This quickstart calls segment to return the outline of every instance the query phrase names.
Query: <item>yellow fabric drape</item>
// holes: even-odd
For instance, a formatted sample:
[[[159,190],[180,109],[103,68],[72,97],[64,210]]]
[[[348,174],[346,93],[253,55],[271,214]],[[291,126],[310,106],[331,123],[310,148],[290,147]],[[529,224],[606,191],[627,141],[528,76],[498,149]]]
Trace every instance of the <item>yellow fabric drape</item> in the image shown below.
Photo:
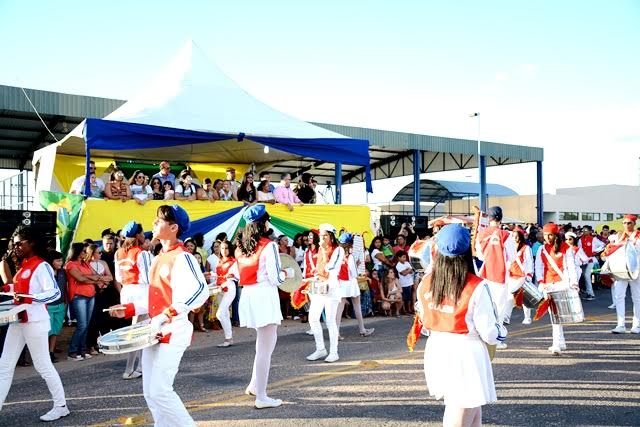
[[[85,173],[85,158],[80,156],[73,156],[57,154],[55,160],[53,175],[60,189],[65,192],[68,192],[74,179]],[[114,159],[93,157],[91,158],[96,164],[96,174],[99,178],[110,165],[115,163]]]

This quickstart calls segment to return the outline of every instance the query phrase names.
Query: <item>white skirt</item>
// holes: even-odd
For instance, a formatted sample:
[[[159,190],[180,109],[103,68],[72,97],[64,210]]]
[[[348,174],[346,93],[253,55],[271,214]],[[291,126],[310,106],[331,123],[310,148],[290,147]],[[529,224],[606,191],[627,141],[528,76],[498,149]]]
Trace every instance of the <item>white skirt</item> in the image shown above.
[[[280,324],[283,318],[281,313],[279,296],[277,287],[272,285],[267,282],[263,282],[253,285],[243,286],[240,296],[238,311],[240,320],[240,326],[250,328],[259,328],[271,324]]]
[[[136,302],[148,300],[149,290],[149,284],[128,284],[122,286],[120,293],[121,304],[136,303]]]
[[[357,280],[346,280],[348,281],[339,280],[340,292],[342,298],[356,297],[360,296],[360,289]]]
[[[462,408],[473,408],[497,401],[497,399],[491,364],[485,343],[477,336],[438,332],[432,332],[427,341],[424,354],[424,369],[429,394],[437,399],[444,399],[444,404]]]

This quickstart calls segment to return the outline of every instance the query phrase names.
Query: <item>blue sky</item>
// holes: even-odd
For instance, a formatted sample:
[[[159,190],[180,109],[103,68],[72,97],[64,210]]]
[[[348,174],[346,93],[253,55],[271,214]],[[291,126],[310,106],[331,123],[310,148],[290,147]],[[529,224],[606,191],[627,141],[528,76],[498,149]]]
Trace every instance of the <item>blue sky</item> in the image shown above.
[[[560,187],[614,183],[638,185],[640,148],[640,2],[636,1],[438,1],[325,1],[319,2],[281,1],[112,1],[108,2],[4,0],[0,4],[0,38],[4,60],[0,72],[0,83],[70,93],[127,99],[191,37],[222,70],[257,98],[295,117],[308,120],[475,139],[478,125],[468,114],[481,111],[481,136],[483,140],[545,147],[545,192]],[[535,190],[533,165],[489,169],[488,180],[508,185],[524,194]],[[476,179],[473,170],[456,178]]]

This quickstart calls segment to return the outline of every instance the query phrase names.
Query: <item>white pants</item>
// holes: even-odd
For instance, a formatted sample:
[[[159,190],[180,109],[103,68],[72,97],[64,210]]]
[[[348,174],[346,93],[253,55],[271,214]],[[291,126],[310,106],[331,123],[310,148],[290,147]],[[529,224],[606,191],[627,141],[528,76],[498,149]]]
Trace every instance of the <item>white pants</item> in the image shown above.
[[[561,325],[552,324],[552,347],[558,347],[566,345],[563,330],[563,326]],[[549,285],[544,289],[542,285],[539,285],[539,289],[547,296],[549,292],[557,291],[566,289],[570,286],[564,282],[557,282]],[[551,307],[548,311],[550,319],[551,317]]]
[[[216,317],[220,322],[223,329],[226,340],[232,340],[232,327],[229,313],[229,309],[236,295],[236,286],[233,282],[229,282],[221,285],[228,288],[228,292],[223,292],[221,298],[219,298],[219,304],[218,309],[216,313]]]
[[[311,300],[309,312],[309,324],[313,332],[316,345],[316,350],[325,350],[325,346],[322,327],[320,321],[323,309],[325,312],[325,322],[329,333],[330,347],[329,353],[333,354],[337,354],[338,350],[338,329],[336,321],[337,311],[340,299],[323,295],[311,295]]]
[[[194,426],[196,425],[179,397],[172,387],[178,370],[181,359],[187,347],[173,344],[158,344],[142,350],[143,385],[143,393],[148,406],[153,417],[155,426],[180,427]]]
[[[616,280],[614,287],[614,302],[616,306],[617,322],[617,326],[625,326],[625,302],[627,287],[630,287],[631,291],[631,296],[633,303],[633,316],[632,327],[640,327],[640,278],[633,281],[624,281]]]
[[[489,284],[489,288],[492,300],[495,305],[496,313],[498,322],[502,323],[504,321],[505,315],[507,312],[507,304],[509,296],[509,290],[507,284],[492,282],[487,280],[486,282]]]
[[[48,334],[50,327],[49,319],[31,322],[11,324],[8,329],[0,362],[0,410],[4,403],[11,385],[16,365],[25,343],[32,357],[34,367],[45,381],[50,392],[55,406],[66,406],[66,401],[63,386],[59,375],[51,362],[49,351]]]

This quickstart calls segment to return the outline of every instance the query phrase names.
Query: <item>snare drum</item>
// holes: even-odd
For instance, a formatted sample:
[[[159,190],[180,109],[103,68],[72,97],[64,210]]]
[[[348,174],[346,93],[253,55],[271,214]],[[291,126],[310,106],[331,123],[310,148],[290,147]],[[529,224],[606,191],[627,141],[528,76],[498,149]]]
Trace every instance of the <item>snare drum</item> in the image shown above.
[[[100,351],[105,354],[121,354],[140,350],[151,346],[157,344],[159,340],[157,335],[158,331],[151,328],[149,320],[115,330],[99,337],[97,341]]]
[[[523,305],[528,308],[534,309],[537,308],[544,298],[544,295],[542,291],[540,291],[536,285],[529,281],[525,280],[522,284],[523,294]]]
[[[217,286],[216,284],[209,284],[208,287],[209,294],[210,296],[214,296],[220,293],[221,291],[221,286]]]
[[[612,251],[607,259],[600,272],[610,274],[617,280],[625,281],[636,280],[640,275],[640,265],[638,261],[638,255],[633,244],[627,242]]]
[[[329,292],[329,286],[328,282],[324,281],[310,281],[309,284],[308,289],[308,293],[312,295],[327,295]]]
[[[560,325],[562,324],[579,323],[584,321],[584,313],[578,292],[572,289],[566,289],[548,293],[550,301],[549,302],[549,311],[552,324]]]
[[[0,307],[0,326],[2,326],[17,322],[19,321],[18,315],[18,311],[13,310],[18,306],[11,304],[2,304]]]

